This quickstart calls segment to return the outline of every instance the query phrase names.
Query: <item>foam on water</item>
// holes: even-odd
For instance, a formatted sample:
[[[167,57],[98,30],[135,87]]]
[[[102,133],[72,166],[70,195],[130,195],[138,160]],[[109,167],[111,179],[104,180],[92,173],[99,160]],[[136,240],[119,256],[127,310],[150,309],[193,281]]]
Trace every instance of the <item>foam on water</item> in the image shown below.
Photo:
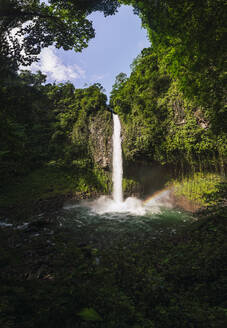
[[[111,198],[107,196],[101,196],[100,198],[90,203],[88,203],[88,205],[92,211],[98,214],[111,213],[128,213],[136,215],[145,215],[146,211],[143,205],[142,201],[136,198],[132,197],[127,198],[125,201],[120,202],[116,202]]]
[[[107,196],[102,196],[98,199],[91,202],[86,202],[86,206],[87,206],[94,212],[98,214],[111,213],[129,213],[134,215],[143,216],[149,213],[159,213],[163,207],[168,208],[172,208],[172,204],[170,194],[170,190],[164,190],[157,193],[152,196],[154,197],[149,197],[145,202],[135,197],[128,197],[125,201],[119,202],[114,201],[113,199]]]

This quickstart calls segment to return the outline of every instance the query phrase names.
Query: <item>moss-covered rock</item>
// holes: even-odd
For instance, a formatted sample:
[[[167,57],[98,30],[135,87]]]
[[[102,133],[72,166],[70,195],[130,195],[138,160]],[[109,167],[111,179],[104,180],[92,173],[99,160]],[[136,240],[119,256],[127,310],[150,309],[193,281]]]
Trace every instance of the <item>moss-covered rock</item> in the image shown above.
[[[111,118],[111,114],[107,111],[103,112],[99,111],[95,116],[91,116],[89,120],[88,127],[89,132],[88,139],[89,147],[91,154],[93,160],[96,166],[100,168],[100,169],[111,170],[112,166],[112,143],[113,123]]]

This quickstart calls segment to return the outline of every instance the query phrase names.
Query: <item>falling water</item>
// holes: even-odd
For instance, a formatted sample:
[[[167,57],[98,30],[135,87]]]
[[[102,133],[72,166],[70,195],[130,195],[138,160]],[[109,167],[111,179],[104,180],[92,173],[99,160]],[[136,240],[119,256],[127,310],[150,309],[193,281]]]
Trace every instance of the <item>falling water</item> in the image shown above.
[[[123,213],[127,213],[132,215],[143,216],[150,212],[154,214],[160,212],[160,207],[164,205],[167,209],[172,207],[170,199],[170,190],[162,190],[159,194],[149,198],[147,201],[143,201],[137,198],[132,196],[123,201],[123,190],[122,186],[123,172],[122,149],[121,148],[121,126],[120,121],[118,115],[113,114],[113,171],[112,175],[113,187],[113,191],[112,198],[108,196],[102,196],[95,200],[91,202],[84,201],[84,205],[90,207],[92,211],[101,215],[108,213],[108,218],[112,218],[110,213]],[[70,204],[68,207],[64,209],[73,208]]]
[[[123,172],[122,158],[121,139],[121,128],[120,121],[118,115],[113,114],[114,129],[113,136],[113,173],[112,177],[113,183],[113,199],[116,203],[120,203],[123,202],[122,178]]]

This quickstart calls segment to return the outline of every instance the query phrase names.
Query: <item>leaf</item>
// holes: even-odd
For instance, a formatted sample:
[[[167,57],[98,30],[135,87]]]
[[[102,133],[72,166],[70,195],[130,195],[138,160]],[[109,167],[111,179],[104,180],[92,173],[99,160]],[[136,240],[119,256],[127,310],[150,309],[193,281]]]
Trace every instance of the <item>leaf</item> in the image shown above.
[[[90,321],[102,321],[102,319],[100,315],[92,308],[84,308],[83,310],[76,314],[79,315],[83,320]]]

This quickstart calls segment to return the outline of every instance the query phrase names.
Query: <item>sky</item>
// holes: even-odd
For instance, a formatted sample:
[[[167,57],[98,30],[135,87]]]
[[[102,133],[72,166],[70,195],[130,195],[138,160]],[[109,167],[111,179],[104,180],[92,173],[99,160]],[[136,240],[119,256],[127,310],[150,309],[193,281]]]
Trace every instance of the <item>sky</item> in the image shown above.
[[[130,76],[130,65],[144,47],[149,47],[149,43],[146,32],[141,26],[140,18],[134,14],[131,6],[121,6],[118,13],[112,16],[105,17],[102,13],[96,12],[89,16],[89,19],[93,21],[93,25],[97,34],[94,39],[90,40],[88,48],[84,49],[80,54],[73,51],[65,51],[61,49],[55,49],[53,46],[42,50],[40,57],[40,62],[32,64],[31,69],[33,72],[40,70],[47,75],[47,82],[54,82],[59,83],[69,81],[73,83],[76,88],[80,88],[88,86],[94,83],[100,83],[104,88],[108,97],[115,80],[116,75],[122,72]]]

